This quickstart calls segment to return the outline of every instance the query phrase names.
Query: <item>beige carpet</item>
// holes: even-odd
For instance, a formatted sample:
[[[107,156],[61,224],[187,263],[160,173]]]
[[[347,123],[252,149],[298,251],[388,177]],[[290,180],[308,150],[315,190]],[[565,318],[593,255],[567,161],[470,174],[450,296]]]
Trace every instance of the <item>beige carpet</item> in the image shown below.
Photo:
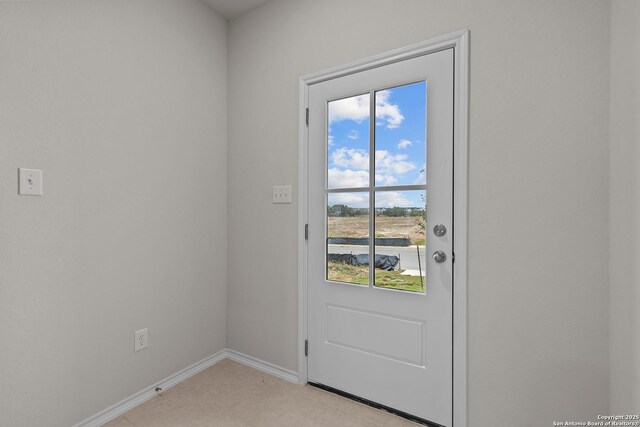
[[[312,387],[293,384],[240,364],[226,359],[166,391],[107,424],[108,427],[155,426],[201,426],[218,427],[279,426],[334,426],[354,427],[419,426],[412,422]]]

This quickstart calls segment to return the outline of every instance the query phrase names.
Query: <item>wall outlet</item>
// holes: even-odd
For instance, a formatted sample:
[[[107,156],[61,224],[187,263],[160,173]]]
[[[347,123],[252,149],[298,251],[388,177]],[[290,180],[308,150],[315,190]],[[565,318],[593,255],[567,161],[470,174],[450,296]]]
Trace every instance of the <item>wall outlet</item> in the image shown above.
[[[286,186],[273,186],[273,204],[292,204],[291,195],[291,184]]]
[[[134,332],[134,352],[137,352],[144,349],[148,347],[148,330],[149,329],[145,328]]]

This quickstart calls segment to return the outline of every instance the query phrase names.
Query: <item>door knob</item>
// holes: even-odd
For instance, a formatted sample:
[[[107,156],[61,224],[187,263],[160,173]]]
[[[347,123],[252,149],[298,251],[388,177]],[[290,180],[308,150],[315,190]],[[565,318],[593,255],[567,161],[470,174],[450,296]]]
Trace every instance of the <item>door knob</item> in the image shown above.
[[[447,258],[446,254],[442,251],[437,251],[433,253],[433,258],[436,262],[437,263],[441,263],[445,262]]]

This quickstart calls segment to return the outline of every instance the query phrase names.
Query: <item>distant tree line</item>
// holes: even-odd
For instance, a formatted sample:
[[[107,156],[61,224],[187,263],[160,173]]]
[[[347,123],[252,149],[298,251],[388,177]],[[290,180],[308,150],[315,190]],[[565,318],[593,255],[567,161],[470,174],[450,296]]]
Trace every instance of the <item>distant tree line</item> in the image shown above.
[[[376,216],[397,217],[425,217],[425,208],[409,207],[407,208],[403,207],[388,207],[386,208],[376,208]],[[356,208],[341,204],[337,204],[328,207],[328,216],[333,217],[352,217],[368,215],[370,209],[366,208]]]
[[[328,207],[328,216],[333,217],[351,217],[368,215],[370,209],[366,208],[358,208],[350,207],[346,205],[342,204],[336,204]]]

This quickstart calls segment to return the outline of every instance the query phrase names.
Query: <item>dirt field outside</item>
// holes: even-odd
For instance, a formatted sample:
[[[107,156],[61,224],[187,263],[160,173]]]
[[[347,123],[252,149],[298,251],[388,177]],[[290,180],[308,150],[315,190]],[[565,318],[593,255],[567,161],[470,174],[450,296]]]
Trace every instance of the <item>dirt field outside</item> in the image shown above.
[[[395,217],[377,216],[375,219],[375,237],[380,238],[380,237],[409,238],[413,245],[417,244],[421,245],[425,243],[425,237],[424,232],[419,231],[417,225],[417,218],[409,216],[405,217]],[[328,237],[368,237],[368,216],[345,217],[328,217]]]

